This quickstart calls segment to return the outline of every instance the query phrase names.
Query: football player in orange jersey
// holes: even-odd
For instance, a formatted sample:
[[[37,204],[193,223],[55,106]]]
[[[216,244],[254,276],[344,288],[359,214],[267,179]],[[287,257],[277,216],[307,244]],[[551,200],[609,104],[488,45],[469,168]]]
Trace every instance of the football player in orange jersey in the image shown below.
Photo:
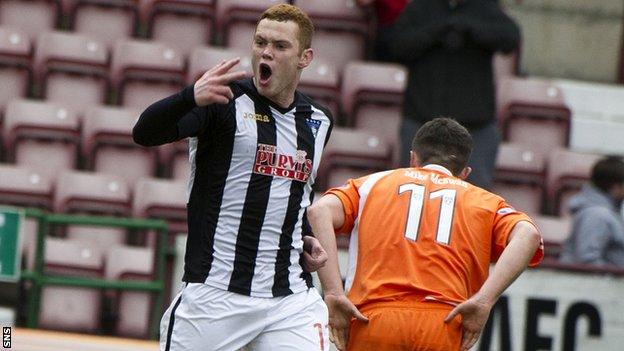
[[[472,140],[468,130],[451,118],[438,118],[425,124],[417,133],[412,144],[411,167],[381,172],[350,180],[342,187],[331,189],[306,212],[314,232],[329,255],[328,263],[319,273],[330,314],[329,322],[332,340],[340,350],[400,351],[405,350],[468,350],[475,344],[497,299],[528,265],[537,265],[543,257],[543,245],[537,228],[526,214],[514,209],[501,197],[463,181],[470,171],[466,165],[472,151]],[[349,263],[345,296],[337,262],[335,233],[350,233]],[[497,262],[490,275],[489,271],[491,262]]]

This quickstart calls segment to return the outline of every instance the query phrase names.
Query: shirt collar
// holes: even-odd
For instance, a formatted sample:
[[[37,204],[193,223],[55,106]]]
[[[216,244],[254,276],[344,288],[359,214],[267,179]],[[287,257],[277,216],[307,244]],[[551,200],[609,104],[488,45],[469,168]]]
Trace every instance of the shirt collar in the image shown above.
[[[451,171],[444,167],[440,165],[436,164],[429,164],[422,167],[422,168],[436,171],[441,172],[449,176],[453,176]]]

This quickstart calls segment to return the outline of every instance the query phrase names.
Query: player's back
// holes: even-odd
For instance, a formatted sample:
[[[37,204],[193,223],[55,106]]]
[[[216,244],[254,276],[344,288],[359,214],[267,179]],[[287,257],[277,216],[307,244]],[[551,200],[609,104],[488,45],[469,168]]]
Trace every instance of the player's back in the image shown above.
[[[408,168],[375,174],[352,181],[345,188],[356,187],[360,212],[353,224],[351,255],[355,254],[357,244],[357,256],[352,262],[357,264],[348,277],[349,297],[359,306],[377,302],[398,303],[433,300],[455,303],[463,301],[478,290],[487,277],[490,261],[498,258],[514,225],[521,220],[530,220],[527,216],[514,210],[501,198],[451,175],[444,167],[432,165],[424,168]]]

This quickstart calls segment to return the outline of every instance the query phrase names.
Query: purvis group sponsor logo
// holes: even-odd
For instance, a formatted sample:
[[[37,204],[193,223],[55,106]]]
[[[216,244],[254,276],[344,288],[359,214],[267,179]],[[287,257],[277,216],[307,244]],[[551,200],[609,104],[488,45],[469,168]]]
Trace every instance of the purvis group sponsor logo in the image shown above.
[[[308,159],[305,151],[301,150],[297,150],[296,155],[286,155],[277,153],[277,147],[273,145],[259,144],[258,145],[253,172],[257,174],[280,177],[303,182],[307,182],[312,169],[312,160]]]

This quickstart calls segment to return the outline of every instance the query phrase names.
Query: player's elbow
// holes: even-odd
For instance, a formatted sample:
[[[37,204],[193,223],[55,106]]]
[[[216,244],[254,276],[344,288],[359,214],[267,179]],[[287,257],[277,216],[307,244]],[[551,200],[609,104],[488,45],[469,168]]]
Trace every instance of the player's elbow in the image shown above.
[[[525,243],[536,250],[541,244],[541,236],[538,230],[533,224],[526,221],[518,222],[516,229],[515,230],[521,232],[521,235],[515,235],[516,238],[522,238]]]
[[[323,219],[323,217],[327,215],[328,211],[328,209],[326,205],[323,201],[318,201],[313,204],[307,208],[306,213],[308,219],[311,223],[316,222]]]

